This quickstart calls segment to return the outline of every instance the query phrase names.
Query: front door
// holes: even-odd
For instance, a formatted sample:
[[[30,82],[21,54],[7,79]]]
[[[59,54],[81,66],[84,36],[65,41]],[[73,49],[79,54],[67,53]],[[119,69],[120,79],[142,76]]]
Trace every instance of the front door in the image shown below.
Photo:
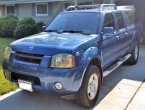
[[[113,15],[110,13],[108,14],[106,14],[104,18],[104,23],[103,28],[107,27],[109,28],[113,28],[114,30],[114,32],[109,35],[108,34],[104,34],[102,37],[103,41],[102,42],[101,48],[102,52],[103,64],[103,68],[104,70],[108,67],[115,61],[117,56],[116,57],[116,52],[117,54],[119,46],[118,41],[119,43],[119,37],[116,32],[116,28]]]

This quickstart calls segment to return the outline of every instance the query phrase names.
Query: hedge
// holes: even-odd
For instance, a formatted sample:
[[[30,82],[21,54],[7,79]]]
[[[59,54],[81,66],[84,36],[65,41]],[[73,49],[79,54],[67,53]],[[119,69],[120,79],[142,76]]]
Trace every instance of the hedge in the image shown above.
[[[13,35],[15,34],[13,34],[18,22],[18,18],[12,15],[9,15],[5,17],[1,17],[0,20],[0,36],[5,37],[15,37]]]
[[[15,30],[14,33],[15,38],[17,38],[17,39],[32,35],[38,33],[42,31],[42,27],[44,24],[45,23],[41,22],[36,23],[34,19],[30,18],[27,18],[20,20],[17,25]]]
[[[42,32],[42,26],[45,25],[43,22],[40,22],[36,23],[35,20],[29,17],[30,18],[25,18],[21,20],[17,20],[19,19],[15,16],[13,15],[7,15],[9,16],[1,17],[0,18],[0,37],[9,37],[18,39],[21,38],[29,36],[37,33]]]

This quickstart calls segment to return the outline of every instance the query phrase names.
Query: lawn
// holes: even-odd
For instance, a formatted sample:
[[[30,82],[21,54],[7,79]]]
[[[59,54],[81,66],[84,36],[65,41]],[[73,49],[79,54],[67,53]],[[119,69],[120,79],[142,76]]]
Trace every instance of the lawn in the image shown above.
[[[16,89],[16,86],[11,83],[4,78],[2,67],[2,62],[4,57],[3,52],[4,54],[5,46],[6,48],[9,44],[9,43],[13,41],[13,39],[7,38],[0,38],[0,95],[2,95],[6,93]]]

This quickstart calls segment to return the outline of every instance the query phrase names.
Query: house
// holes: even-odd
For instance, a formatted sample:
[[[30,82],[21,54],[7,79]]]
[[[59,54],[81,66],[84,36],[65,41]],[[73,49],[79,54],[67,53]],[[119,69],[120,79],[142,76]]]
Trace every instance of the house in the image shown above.
[[[20,19],[27,17],[31,17],[35,19],[37,21],[42,21],[47,24],[48,23],[60,12],[64,10],[67,6],[72,5],[74,5],[74,0],[0,0],[0,16],[5,16],[9,14],[13,14],[17,16]],[[86,4],[101,3],[102,0],[77,0],[79,4]],[[107,1],[109,0],[105,0]]]
[[[5,16],[9,14],[13,14],[17,16],[20,19],[27,17],[31,17],[35,19],[37,21],[42,21],[47,24],[60,12],[64,10],[67,6],[72,5],[74,5],[74,0],[0,0],[0,16]],[[78,2],[78,4],[89,4],[102,3],[103,0],[77,0]],[[113,0],[104,0],[104,2],[108,3],[112,3]]]

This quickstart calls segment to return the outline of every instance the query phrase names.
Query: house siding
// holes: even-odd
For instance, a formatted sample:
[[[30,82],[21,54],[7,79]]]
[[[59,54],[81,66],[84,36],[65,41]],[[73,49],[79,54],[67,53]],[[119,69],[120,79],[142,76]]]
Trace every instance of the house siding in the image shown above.
[[[52,4],[52,3],[48,3],[48,15],[52,15],[52,9],[53,11],[52,7],[53,9]]]
[[[2,15],[5,16],[5,5],[2,5]]]
[[[114,0],[103,0],[103,3],[112,3],[112,4],[116,1]]]
[[[21,19],[27,17],[32,17],[32,4],[19,4],[19,16],[17,16]]]
[[[65,4],[61,2],[56,2],[52,4],[52,8],[53,6],[54,8],[52,12],[52,16],[54,17],[60,12],[64,10],[64,6]]]
[[[32,4],[32,15],[33,17],[36,16],[35,5],[37,4],[33,3]]]
[[[17,17],[18,15],[19,17],[19,5],[17,4],[15,5],[15,9],[16,13],[15,11]]]
[[[63,12],[64,4],[63,2],[50,2],[52,3],[48,3],[48,15],[46,16],[37,16],[36,13],[36,4],[32,4],[32,8],[31,12],[32,10],[32,16],[34,20],[35,18],[36,22],[42,21],[46,24],[48,24],[52,21],[54,17],[60,13],[62,10]]]
[[[2,16],[2,6],[0,6],[0,16]]]

